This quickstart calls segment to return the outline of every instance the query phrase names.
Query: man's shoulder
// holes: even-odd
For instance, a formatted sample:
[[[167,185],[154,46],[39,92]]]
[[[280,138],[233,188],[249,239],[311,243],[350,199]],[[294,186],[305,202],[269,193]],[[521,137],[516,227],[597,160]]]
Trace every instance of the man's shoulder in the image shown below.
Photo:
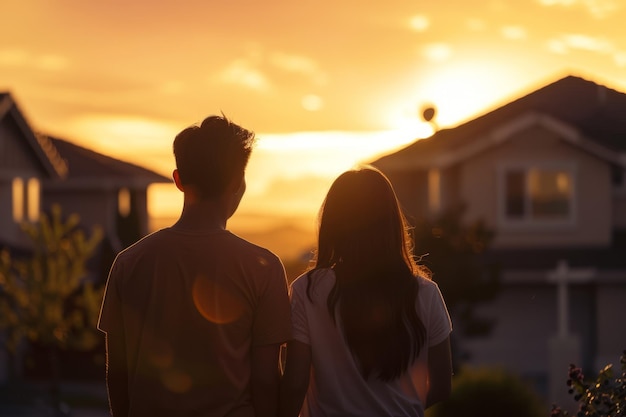
[[[237,252],[247,256],[250,255],[255,255],[264,259],[281,262],[279,258],[274,252],[267,248],[258,245],[233,233],[229,233],[229,238],[234,246],[236,246]]]
[[[167,235],[166,229],[162,229],[151,233],[143,237],[134,243],[119,252],[117,256],[118,259],[122,259],[128,257],[133,257],[140,253],[150,249],[156,246],[160,246],[163,241],[167,239],[166,235]]]

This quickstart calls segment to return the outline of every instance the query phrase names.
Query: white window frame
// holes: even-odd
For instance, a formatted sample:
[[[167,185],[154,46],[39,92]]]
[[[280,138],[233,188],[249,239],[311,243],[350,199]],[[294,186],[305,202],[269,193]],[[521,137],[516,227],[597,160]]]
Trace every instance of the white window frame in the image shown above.
[[[527,162],[503,163],[498,165],[497,171],[497,176],[498,190],[497,195],[498,209],[498,223],[500,227],[508,229],[541,228],[571,228],[575,226],[577,217],[577,205],[575,204],[577,200],[578,176],[577,174],[578,170],[576,164],[562,161],[545,161],[541,162],[533,161]],[[548,171],[564,171],[568,173],[572,181],[571,192],[569,199],[569,214],[566,218],[560,219],[534,219],[527,213],[522,219],[513,219],[507,216],[506,211],[507,204],[506,197],[506,174],[511,171],[524,171],[525,203],[529,207],[530,201],[528,174],[531,170]]]

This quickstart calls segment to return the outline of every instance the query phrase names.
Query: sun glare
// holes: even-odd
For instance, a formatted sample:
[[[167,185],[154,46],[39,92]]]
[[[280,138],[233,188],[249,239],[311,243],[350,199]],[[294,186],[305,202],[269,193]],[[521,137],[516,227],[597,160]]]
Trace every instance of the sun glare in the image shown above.
[[[416,87],[416,94],[420,99],[415,102],[432,102],[436,110],[434,121],[438,127],[449,127],[457,125],[483,112],[497,101],[502,99],[503,93],[511,91],[511,84],[501,72],[491,70],[488,63],[470,61],[441,67],[436,71],[429,72],[422,77],[420,83]]]

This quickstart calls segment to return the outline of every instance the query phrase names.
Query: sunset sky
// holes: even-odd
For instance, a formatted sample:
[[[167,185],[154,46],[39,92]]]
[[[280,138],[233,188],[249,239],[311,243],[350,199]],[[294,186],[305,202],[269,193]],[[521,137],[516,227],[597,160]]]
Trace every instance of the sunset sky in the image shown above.
[[[420,109],[432,102],[438,109],[436,120],[440,128],[453,126],[566,75],[577,75],[626,92],[626,2],[622,0],[472,0],[422,1],[290,0],[168,1],[1,0],[0,89],[10,91],[33,128],[169,175],[173,167],[170,144],[176,132],[208,115],[222,112],[236,122],[256,131],[259,141],[248,171],[249,190],[241,211],[312,213],[318,207],[332,177],[359,160],[365,160],[431,134],[430,127],[419,120]],[[175,213],[181,206],[177,196],[169,199],[171,188],[153,193],[152,214],[160,216]]]

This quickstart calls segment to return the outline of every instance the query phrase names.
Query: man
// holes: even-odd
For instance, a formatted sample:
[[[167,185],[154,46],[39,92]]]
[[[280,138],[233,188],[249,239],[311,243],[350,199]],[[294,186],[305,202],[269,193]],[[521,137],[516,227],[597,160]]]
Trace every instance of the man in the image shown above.
[[[255,417],[276,415],[279,377],[279,346],[290,338],[290,312],[284,268],[279,259],[269,251],[246,241],[226,230],[226,224],[237,208],[245,190],[245,170],[255,138],[253,133],[220,116],[210,116],[199,125],[187,128],[177,135],[173,145],[177,168],[173,173],[174,182],[184,194],[184,206],[179,220],[172,226],[153,233],[118,254],[109,275],[98,326],[106,335],[107,359],[107,385],[111,411],[114,417],[203,416]]]

